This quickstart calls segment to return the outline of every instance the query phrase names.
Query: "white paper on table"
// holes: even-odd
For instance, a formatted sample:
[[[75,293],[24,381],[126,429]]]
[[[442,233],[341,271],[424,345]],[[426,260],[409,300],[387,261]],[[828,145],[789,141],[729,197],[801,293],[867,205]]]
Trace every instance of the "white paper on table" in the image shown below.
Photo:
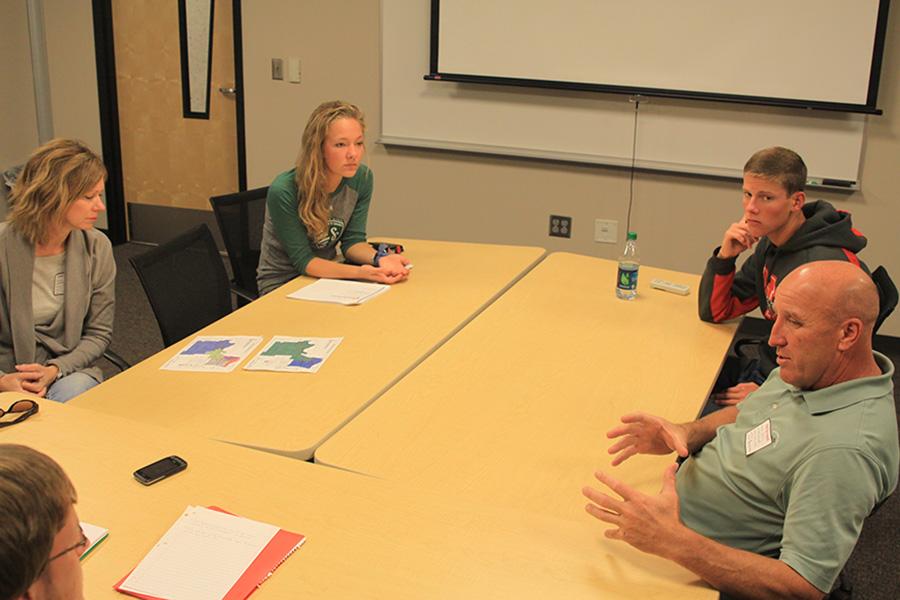
[[[329,279],[320,279],[315,282],[304,287],[288,295],[289,298],[303,300],[334,303],[345,305],[357,305],[366,302],[390,289],[389,285],[376,283]]]
[[[315,373],[343,340],[343,337],[333,338],[275,336],[243,369],[248,370],[261,370],[287,372]]]
[[[92,551],[94,547],[108,535],[108,529],[85,522],[81,521],[79,523],[82,531],[89,541],[88,547],[82,552],[81,558],[85,557]]]
[[[258,336],[211,336],[207,335],[196,337],[160,368],[164,370],[204,372],[229,372],[233,370],[261,343],[263,338]]]
[[[181,600],[197,600],[218,599],[225,596],[279,530],[275,526],[201,507],[189,506],[180,517],[121,584],[119,590],[163,598],[177,598]]]

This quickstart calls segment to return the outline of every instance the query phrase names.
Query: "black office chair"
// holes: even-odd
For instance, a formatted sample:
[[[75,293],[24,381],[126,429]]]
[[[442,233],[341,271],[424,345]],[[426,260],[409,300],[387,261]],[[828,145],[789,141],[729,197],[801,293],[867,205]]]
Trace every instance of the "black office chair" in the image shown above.
[[[212,197],[209,200],[215,215],[231,265],[233,275],[232,284],[235,289],[254,298],[258,297],[256,276],[260,255],[260,249],[265,215],[267,186],[247,191]],[[239,300],[239,305],[245,303]]]
[[[898,303],[898,290],[883,265],[879,267],[872,272],[871,277],[876,286],[879,296],[879,311],[874,328],[873,333],[878,331],[879,328],[896,307]]]
[[[143,254],[130,259],[137,273],[158,323],[165,346],[169,346],[230,313],[232,309],[231,290],[225,268],[211,232],[204,223]]]

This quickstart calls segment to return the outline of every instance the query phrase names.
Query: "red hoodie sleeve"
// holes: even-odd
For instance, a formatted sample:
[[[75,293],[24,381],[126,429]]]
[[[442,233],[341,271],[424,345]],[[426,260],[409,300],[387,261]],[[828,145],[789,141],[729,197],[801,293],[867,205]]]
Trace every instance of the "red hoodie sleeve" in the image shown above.
[[[756,290],[756,281],[761,276],[758,272],[756,251],[747,259],[737,274],[735,267],[736,257],[725,259],[717,257],[718,247],[708,261],[701,280],[698,297],[700,318],[704,321],[718,323],[738,317],[752,311],[760,304]]]

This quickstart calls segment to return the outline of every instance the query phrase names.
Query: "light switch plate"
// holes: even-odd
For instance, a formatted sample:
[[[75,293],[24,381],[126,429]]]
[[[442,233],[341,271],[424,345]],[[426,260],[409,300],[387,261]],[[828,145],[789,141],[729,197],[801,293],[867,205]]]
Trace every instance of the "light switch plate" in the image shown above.
[[[300,83],[301,77],[301,64],[299,58],[288,58],[288,70],[287,77],[289,82],[294,83]]]
[[[271,58],[272,80],[284,80],[283,67],[283,59],[279,58]]]
[[[614,220],[595,219],[595,242],[608,243],[614,244],[617,243],[618,222]]]

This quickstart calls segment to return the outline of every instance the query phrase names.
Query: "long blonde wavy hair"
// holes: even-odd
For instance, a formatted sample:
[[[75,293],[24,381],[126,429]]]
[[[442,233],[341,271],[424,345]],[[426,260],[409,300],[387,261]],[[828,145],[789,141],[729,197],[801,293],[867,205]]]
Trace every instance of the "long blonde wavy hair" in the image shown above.
[[[32,244],[46,242],[52,227],[64,220],[66,211],[73,202],[86,194],[102,179],[106,179],[107,171],[100,157],[78,140],[56,138],[39,147],[33,152],[16,181],[9,198],[10,210],[6,220]]]
[[[295,180],[298,188],[298,213],[312,240],[317,240],[326,232],[330,215],[329,193],[326,189],[327,173],[323,150],[323,145],[331,124],[339,118],[349,118],[357,120],[365,133],[364,115],[358,107],[349,103],[337,100],[320,104],[310,116],[302,136],[301,148],[296,164]]]

